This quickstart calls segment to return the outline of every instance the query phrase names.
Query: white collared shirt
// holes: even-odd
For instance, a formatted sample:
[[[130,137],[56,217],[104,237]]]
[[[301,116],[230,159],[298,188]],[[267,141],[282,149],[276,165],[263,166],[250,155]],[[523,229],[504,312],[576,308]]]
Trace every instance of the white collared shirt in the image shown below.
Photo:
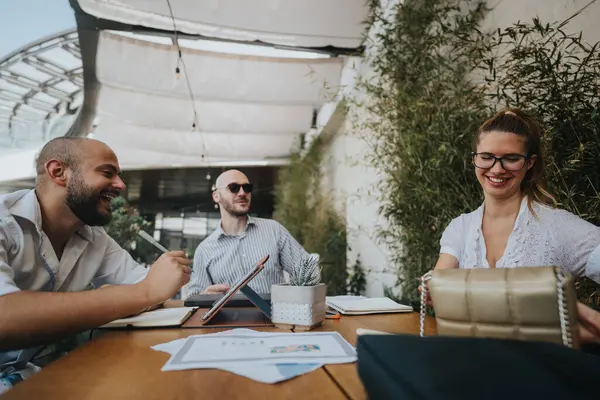
[[[145,276],[148,270],[141,266],[105,232],[103,228],[84,226],[67,242],[60,261],[43,229],[39,204],[34,190],[23,190],[0,196],[0,296],[21,290],[36,291],[80,291],[89,288],[93,282],[96,287],[105,284],[124,284],[140,282]]]
[[[44,291],[69,292],[80,291],[107,284],[127,284],[140,282],[146,275],[148,270],[141,266],[105,232],[103,228],[84,226],[67,242],[60,261],[43,229],[40,207],[34,190],[22,190],[0,196],[0,296],[20,291]],[[26,349],[0,353],[0,378],[18,372],[24,377],[38,369],[28,362],[39,352],[41,346]]]
[[[496,263],[496,268],[506,268],[528,266],[557,266],[577,277],[586,276],[600,284],[600,260],[596,261],[600,255],[600,228],[565,210],[553,208],[534,202],[535,217],[531,212],[527,204],[527,198],[524,198],[503,255]],[[489,268],[485,242],[482,232],[482,224],[484,204],[469,214],[463,214],[451,221],[442,235],[440,253],[453,255],[459,262],[459,268]]]

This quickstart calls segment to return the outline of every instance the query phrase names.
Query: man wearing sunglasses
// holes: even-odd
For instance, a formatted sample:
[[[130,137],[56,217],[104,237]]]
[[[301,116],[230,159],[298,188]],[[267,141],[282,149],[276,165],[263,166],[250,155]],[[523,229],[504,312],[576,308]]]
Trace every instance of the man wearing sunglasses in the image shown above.
[[[294,276],[296,272],[310,256],[282,225],[273,220],[252,217],[248,215],[250,209],[253,186],[242,172],[235,170],[228,170],[218,177],[212,194],[213,200],[220,208],[221,221],[217,229],[198,246],[194,255],[193,270],[189,284],[184,288],[183,297],[199,293],[224,293],[251,269],[264,255],[271,255],[263,271],[248,285],[258,293],[271,293],[271,285],[284,282],[284,270]]]

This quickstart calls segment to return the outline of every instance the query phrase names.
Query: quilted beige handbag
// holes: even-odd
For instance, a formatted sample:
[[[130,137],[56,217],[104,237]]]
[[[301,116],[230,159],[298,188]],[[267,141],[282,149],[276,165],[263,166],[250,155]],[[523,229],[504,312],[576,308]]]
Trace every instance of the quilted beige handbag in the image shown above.
[[[563,274],[558,267],[518,267],[512,268],[443,269],[430,271],[421,278],[421,336],[424,336],[424,327],[426,307],[425,300],[429,291],[437,323],[438,335],[480,337],[555,342],[569,347],[578,348],[577,302],[573,279],[570,275]]]

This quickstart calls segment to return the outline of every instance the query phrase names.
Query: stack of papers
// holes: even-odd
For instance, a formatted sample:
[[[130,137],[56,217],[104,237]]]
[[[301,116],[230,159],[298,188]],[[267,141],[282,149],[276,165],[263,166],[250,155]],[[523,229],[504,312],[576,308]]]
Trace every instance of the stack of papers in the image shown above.
[[[413,307],[401,304],[400,304],[386,297],[378,298],[369,298],[362,296],[327,296],[326,301],[328,306],[345,315],[358,315],[384,313],[409,312],[413,312]]]
[[[151,347],[155,350],[167,352],[172,355],[161,371],[166,371],[205,368],[215,368],[231,372],[264,383],[276,383],[317,369],[326,364],[349,363],[357,360],[356,350],[337,332],[290,333],[286,332],[259,332],[248,329],[235,329],[214,334],[196,335]]]

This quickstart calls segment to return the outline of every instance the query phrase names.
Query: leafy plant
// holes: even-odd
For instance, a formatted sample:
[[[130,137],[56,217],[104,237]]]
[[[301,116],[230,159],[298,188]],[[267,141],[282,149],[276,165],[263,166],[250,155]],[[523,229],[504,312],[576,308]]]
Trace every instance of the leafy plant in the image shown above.
[[[358,255],[355,263],[352,269],[352,271],[349,277],[348,290],[348,294],[359,295],[363,295],[366,289],[366,274],[364,269],[360,260],[360,255]]]
[[[460,0],[406,0],[394,8],[391,18],[375,10],[371,19],[382,27],[376,38],[378,50],[372,62],[377,77],[364,80],[359,87],[369,95],[370,103],[352,102],[355,107],[365,107],[371,117],[355,122],[355,132],[361,132],[373,150],[369,163],[385,173],[381,186],[381,213],[389,222],[389,227],[380,231],[393,255],[391,261],[398,269],[398,281],[402,290],[403,301],[418,305],[417,278],[434,266],[437,259],[441,234],[450,221],[462,213],[472,211],[481,204],[482,197],[468,158],[476,128],[498,109],[508,106],[519,107],[535,115],[545,128],[544,147],[548,165],[549,188],[564,208],[595,224],[600,224],[600,171],[596,163],[600,156],[599,103],[600,52],[597,44],[587,44],[580,35],[567,35],[563,29],[570,19],[561,23],[547,24],[536,18],[530,23],[519,23],[488,35],[479,31],[479,24],[487,11],[483,2]],[[588,303],[600,305],[598,286],[585,279],[577,283],[581,299]]]
[[[311,144],[305,154],[296,154],[292,156],[290,164],[284,167],[279,171],[275,191],[276,200],[274,218],[284,225],[299,243],[310,253],[320,254],[321,280],[328,285],[327,290],[329,295],[340,294],[345,294],[347,274],[346,267],[346,229],[345,224],[335,210],[330,198],[321,191],[322,174],[321,167],[324,151],[330,139],[321,134]]]
[[[584,40],[581,34],[567,34],[563,29],[571,18],[560,23],[542,23],[537,17],[530,23],[518,23],[494,35],[488,46],[492,49],[505,49],[504,53],[497,51],[484,60],[483,68],[491,72],[485,77],[490,99],[500,106],[510,106],[529,110],[545,127],[544,150],[546,156],[549,190],[557,199],[561,207],[574,213],[596,225],[600,225],[600,170],[597,165],[600,154],[600,81],[600,42],[591,45]],[[581,301],[600,308],[600,294],[597,284],[588,279],[580,279],[577,286]]]
[[[290,284],[294,286],[313,286],[317,285],[320,281],[321,276],[319,264],[319,256],[315,254],[311,254],[306,258],[301,261],[301,268],[290,275]]]
[[[491,48],[507,48],[506,53],[499,57],[492,56],[485,60],[486,67],[492,72],[486,77],[491,100],[500,106],[511,106],[526,109],[535,115],[546,129],[544,141],[550,190],[556,197],[562,207],[597,225],[600,225],[600,198],[597,188],[600,188],[600,170],[597,165],[600,152],[600,93],[599,89],[600,69],[600,42],[593,45],[587,44],[580,34],[567,34],[563,30],[565,23],[544,24],[537,18],[530,24],[519,23],[495,35],[490,44]]]
[[[398,4],[389,17],[378,13],[374,19],[382,27],[376,38],[378,50],[372,64],[378,78],[361,81],[360,88],[372,99],[366,106],[367,114],[375,117],[356,121],[355,131],[364,132],[363,138],[373,148],[368,162],[386,175],[381,183],[380,212],[389,222],[389,226],[381,229],[379,233],[390,249],[391,261],[398,269],[398,275],[405,303],[417,302],[417,278],[434,266],[438,256],[440,235],[449,222],[459,214],[476,208],[482,200],[478,185],[467,157],[473,135],[481,121],[490,114],[490,107],[485,103],[483,89],[476,86],[470,79],[484,53],[481,47],[482,38],[476,27],[485,12],[483,3],[455,0],[406,1]],[[350,99],[352,105],[364,107],[355,100]]]
[[[105,227],[106,233],[110,236],[122,247],[128,251],[137,262],[150,264],[156,260],[160,254],[158,250],[138,236],[138,232],[141,228],[151,235],[153,228],[151,223],[140,216],[136,209],[130,207],[125,199],[121,197],[116,197],[111,201],[112,215],[111,222]]]

